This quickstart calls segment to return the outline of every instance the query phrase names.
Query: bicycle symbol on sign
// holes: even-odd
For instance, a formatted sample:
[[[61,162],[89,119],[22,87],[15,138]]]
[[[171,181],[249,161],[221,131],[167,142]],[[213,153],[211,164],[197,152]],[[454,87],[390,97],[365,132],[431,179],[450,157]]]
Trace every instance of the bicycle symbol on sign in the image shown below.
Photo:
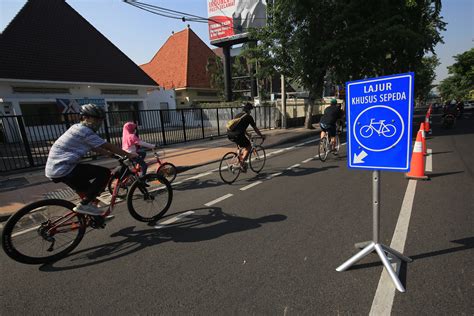
[[[392,124],[384,124],[385,120],[379,120],[378,122],[374,119],[372,118],[369,125],[364,125],[360,130],[360,135],[365,138],[368,138],[372,136],[374,132],[375,131],[378,135],[379,136],[383,135],[385,137],[391,137],[395,135],[396,133],[396,127]]]

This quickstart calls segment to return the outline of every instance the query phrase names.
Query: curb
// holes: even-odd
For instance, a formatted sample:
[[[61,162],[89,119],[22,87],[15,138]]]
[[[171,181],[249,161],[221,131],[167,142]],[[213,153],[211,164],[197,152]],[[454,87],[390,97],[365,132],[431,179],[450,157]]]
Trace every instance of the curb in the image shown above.
[[[320,128],[315,128],[315,129],[307,131],[303,133],[286,138],[276,142],[265,148],[273,148],[280,145],[293,142],[314,136],[318,136],[320,132]],[[221,158],[199,164],[195,165],[177,166],[177,172],[179,173],[214,163],[219,162]],[[0,223],[7,221],[12,214],[16,213],[14,212],[7,214],[0,214]],[[27,185],[29,186],[40,185],[44,183],[49,183],[49,181],[44,181],[44,182],[33,184]],[[13,191],[19,188],[15,188],[8,190],[0,191],[1,192]]]

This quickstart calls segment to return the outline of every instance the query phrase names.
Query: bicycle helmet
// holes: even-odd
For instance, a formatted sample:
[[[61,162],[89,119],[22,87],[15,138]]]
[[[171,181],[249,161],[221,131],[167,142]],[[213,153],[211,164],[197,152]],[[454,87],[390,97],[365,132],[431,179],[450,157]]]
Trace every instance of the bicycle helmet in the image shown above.
[[[96,118],[105,119],[106,113],[105,115],[105,111],[102,107],[92,103],[90,103],[81,106],[80,114],[81,116],[96,117]]]
[[[255,107],[249,102],[244,103],[242,105],[242,109],[245,111],[249,111],[253,109]]]
[[[337,104],[337,99],[336,98],[332,98],[330,102],[331,105],[336,104]]]

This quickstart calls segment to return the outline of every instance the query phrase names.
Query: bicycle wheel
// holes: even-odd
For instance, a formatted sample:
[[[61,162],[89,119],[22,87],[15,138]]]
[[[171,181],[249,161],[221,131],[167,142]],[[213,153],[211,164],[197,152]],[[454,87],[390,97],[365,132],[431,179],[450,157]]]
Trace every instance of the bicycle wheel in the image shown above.
[[[318,148],[319,154],[319,158],[322,162],[326,161],[329,149],[330,143],[329,145],[329,141],[327,137],[325,137],[320,140]]]
[[[120,187],[118,188],[117,197],[123,199],[127,196],[128,190],[128,186],[136,179],[131,176],[130,176],[120,183]],[[120,180],[116,177],[111,177],[111,178],[108,183],[108,190],[111,195],[113,195],[113,194],[115,187],[119,181]]]
[[[369,138],[373,133],[373,130],[371,126],[369,125],[364,125],[360,130],[360,135],[365,138]]]
[[[84,215],[73,212],[72,210],[75,206],[72,202],[56,199],[49,199],[32,203],[27,205],[22,208],[11,217],[5,225],[2,235],[2,248],[9,257],[18,262],[29,264],[39,264],[51,262],[58,260],[64,257],[78,245],[83,238],[86,228],[85,219]]]
[[[219,173],[221,178],[224,182],[228,184],[232,184],[238,177],[241,171],[238,156],[235,152],[227,152],[223,157],[220,162],[219,169]]]
[[[168,180],[156,174],[150,173],[136,180],[131,186],[127,198],[127,207],[132,217],[139,221],[146,222],[151,222],[156,221],[162,217],[166,213],[170,206],[172,201],[173,195],[172,187]]]
[[[166,162],[167,163],[163,163],[159,168],[158,167],[157,174],[165,178],[171,183],[173,182],[176,177],[177,173],[177,169],[176,168],[173,164]]]
[[[252,150],[249,157],[249,163],[250,169],[256,173],[259,173],[263,168],[265,164],[266,160],[266,156],[264,148],[262,146],[256,145]]]

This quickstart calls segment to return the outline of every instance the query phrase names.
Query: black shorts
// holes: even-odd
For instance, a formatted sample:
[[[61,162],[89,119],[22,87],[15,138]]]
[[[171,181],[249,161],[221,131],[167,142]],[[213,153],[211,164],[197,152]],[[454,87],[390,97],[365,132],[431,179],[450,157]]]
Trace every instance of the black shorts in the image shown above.
[[[228,139],[235,143],[240,147],[248,147],[251,145],[249,140],[246,136],[245,133],[237,133],[239,134],[228,133]]]
[[[336,125],[334,124],[328,124],[320,123],[320,126],[323,131],[328,133],[330,137],[335,137],[336,135]]]

